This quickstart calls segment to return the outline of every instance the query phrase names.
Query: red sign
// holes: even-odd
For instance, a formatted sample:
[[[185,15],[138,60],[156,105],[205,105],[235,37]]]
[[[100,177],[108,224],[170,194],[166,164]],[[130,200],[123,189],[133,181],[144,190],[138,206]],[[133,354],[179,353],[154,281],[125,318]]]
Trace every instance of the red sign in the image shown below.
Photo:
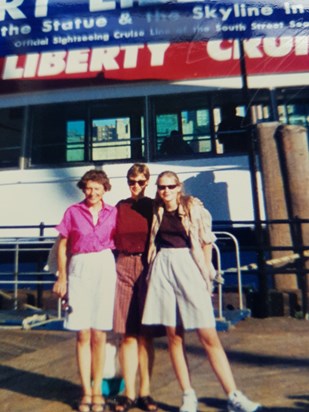
[[[211,40],[213,41],[174,43],[143,44],[50,51],[23,55],[11,55],[0,60],[1,79],[6,81],[69,79],[101,78],[103,80],[138,80],[155,79],[170,80],[214,78],[240,75],[239,58],[239,40]],[[284,37],[275,38],[253,38],[243,41],[248,75],[261,74],[272,74],[309,71],[309,36]]]

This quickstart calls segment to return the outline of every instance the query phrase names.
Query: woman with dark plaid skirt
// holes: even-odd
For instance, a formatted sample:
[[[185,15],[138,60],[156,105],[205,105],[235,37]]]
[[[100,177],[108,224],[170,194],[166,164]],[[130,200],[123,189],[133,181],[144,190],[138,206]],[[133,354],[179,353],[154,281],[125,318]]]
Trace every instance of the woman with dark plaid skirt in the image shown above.
[[[125,392],[116,398],[115,411],[124,412],[136,406],[147,411],[157,411],[157,404],[150,395],[150,378],[153,364],[154,354],[152,339],[150,334],[151,328],[141,327],[141,320],[147,288],[146,277],[148,269],[147,260],[148,242],[152,216],[153,201],[144,195],[150,176],[148,165],[136,163],[127,171],[127,180],[131,196],[119,202],[116,207],[118,211],[115,237],[117,278],[114,314],[114,331],[123,335],[120,351],[120,364],[125,384]],[[139,373],[139,393],[136,399],[136,379]]]

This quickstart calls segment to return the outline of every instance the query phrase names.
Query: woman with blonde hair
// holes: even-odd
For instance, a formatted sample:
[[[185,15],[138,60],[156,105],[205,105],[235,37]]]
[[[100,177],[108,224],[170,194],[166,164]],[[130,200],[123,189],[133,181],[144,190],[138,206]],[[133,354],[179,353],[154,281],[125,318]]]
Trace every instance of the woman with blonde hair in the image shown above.
[[[228,397],[228,411],[233,412],[253,412],[259,410],[260,405],[251,401],[237,389],[228,359],[223,348],[216,330],[216,325],[211,298],[212,286],[216,273],[212,263],[212,249],[215,238],[211,228],[211,215],[203,206],[200,200],[191,196],[185,196],[178,175],[171,171],[164,171],[156,178],[157,189],[148,256],[148,261],[151,266],[148,290],[142,322],[147,325],[162,324],[166,326],[170,356],[175,373],[183,394],[183,400],[179,412],[196,412],[198,400],[192,387],[184,344],[184,331],[195,329],[213,370]]]

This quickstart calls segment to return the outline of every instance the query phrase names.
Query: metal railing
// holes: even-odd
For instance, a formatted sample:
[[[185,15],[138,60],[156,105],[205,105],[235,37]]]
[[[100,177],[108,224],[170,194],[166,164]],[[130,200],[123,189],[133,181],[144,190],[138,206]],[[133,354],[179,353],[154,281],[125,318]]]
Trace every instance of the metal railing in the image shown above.
[[[256,260],[240,267],[243,276],[249,273],[254,274],[259,283],[258,290],[259,298],[260,315],[264,317],[272,314],[271,300],[270,295],[273,291],[280,293],[294,293],[299,304],[294,304],[295,308],[290,307],[291,316],[297,315],[309,320],[309,301],[308,297],[309,285],[309,281],[308,277],[309,271],[309,252],[308,235],[309,219],[296,217],[289,219],[268,219],[256,221],[232,221],[228,226],[226,221],[214,221],[213,223],[216,228],[231,226],[238,228],[247,228],[252,230],[254,241],[249,245],[242,243],[242,252],[250,251],[256,253]],[[279,276],[286,275],[293,275],[296,279],[297,289],[293,287],[282,289],[276,285],[275,278],[279,273]],[[283,227],[290,238],[285,234],[282,239],[279,239],[278,234]],[[275,245],[272,236],[275,231],[277,242]],[[231,272],[235,272],[235,267],[230,270],[226,270],[225,273]],[[298,296],[298,292],[300,292],[300,302]]]
[[[55,240],[55,237],[48,237],[40,236],[38,237],[28,237],[0,238],[0,254],[6,256],[6,264],[4,270],[0,270],[0,288],[7,289],[8,286],[12,286],[13,290],[12,297],[13,301],[13,309],[18,309],[19,290],[25,287],[32,289],[36,287],[37,293],[37,301],[41,302],[41,296],[43,292],[42,287],[46,286],[50,286],[54,283],[55,279],[49,279],[52,273],[44,269],[47,261],[48,254]],[[238,241],[234,235],[228,232],[221,231],[214,233],[219,240],[227,239],[233,242],[237,264],[236,266],[238,283],[239,309],[243,310],[243,303],[242,284],[240,266],[240,253]],[[224,319],[223,312],[223,282],[218,282],[218,319]],[[214,248],[217,259],[217,269],[218,277],[223,278],[224,272],[222,269],[222,258],[220,248],[215,244]],[[29,261],[37,267],[29,270],[25,270],[24,260]],[[57,312],[58,319],[61,317],[61,303],[58,299]],[[7,297],[11,296],[2,290],[2,295]],[[38,229],[42,235],[42,224]],[[5,260],[1,259],[2,263]]]
[[[243,297],[241,267],[240,251],[239,244],[238,240],[232,233],[224,231],[215,231],[214,233],[218,240],[227,240],[231,241],[234,248],[235,257],[236,261],[236,267],[237,279],[238,293],[239,309],[244,310]],[[220,249],[217,244],[214,244],[214,248],[217,258],[217,269],[218,275],[224,278],[225,271],[222,270],[222,262]],[[218,282],[218,306],[219,304],[218,310],[219,318],[223,318],[223,291],[222,282]]]
[[[230,273],[236,274],[238,286],[239,309],[243,309],[244,305],[243,300],[244,287],[252,289],[248,283],[244,285],[243,279],[248,279],[247,275],[253,275],[257,285],[252,288],[260,294],[259,301],[259,306],[264,308],[265,316],[269,316],[268,306],[269,302],[268,296],[270,289],[275,287],[269,285],[269,281],[273,282],[273,277],[278,273],[288,274],[296,273],[302,297],[301,310],[306,317],[308,313],[308,304],[306,276],[309,272],[307,262],[309,250],[309,245],[304,243],[302,236],[303,226],[309,224],[309,219],[300,219],[296,218],[292,220],[269,220],[259,221],[263,231],[263,237],[259,240],[255,232],[255,221],[236,221],[232,222],[222,221],[214,221],[215,233],[218,239],[218,243],[215,247],[218,274],[228,279]],[[30,284],[29,279],[23,280],[18,277],[28,274],[20,271],[20,255],[26,252],[30,254],[34,252],[44,254],[47,260],[48,251],[55,238],[43,236],[55,227],[41,223],[40,225],[18,226],[0,226],[0,234],[25,230],[25,234],[31,229],[31,237],[12,237],[0,238],[0,253],[12,253],[13,247],[15,255],[9,271],[0,272],[0,289],[2,284],[6,286],[10,284],[14,286],[14,300],[18,293],[18,285]],[[294,234],[292,244],[277,246],[269,244],[268,234],[272,225],[288,225]],[[31,284],[41,286],[52,284],[52,280],[40,279],[40,276],[46,277],[49,273],[43,271],[43,264],[47,261],[42,258],[44,261],[38,270],[32,270],[30,274],[38,276],[38,280],[31,280]],[[235,256],[235,263],[230,264],[234,267],[223,269],[222,255],[225,260],[225,252],[232,250]],[[254,259],[249,264],[242,266],[240,260],[240,256],[249,252]],[[248,244],[243,240],[240,231],[243,229],[252,231],[252,239]],[[223,317],[222,297],[223,289],[219,282],[218,286],[219,304],[219,316]],[[282,251],[284,255],[281,264],[274,259],[269,259],[275,251]],[[3,280],[3,275],[11,275],[11,279]],[[27,251],[27,241],[32,243]],[[289,260],[289,256],[295,256],[294,260]],[[226,239],[229,246],[225,247]],[[224,286],[226,291],[228,286]],[[233,233],[237,233],[237,237]]]
[[[41,286],[52,285],[54,281],[47,278],[53,274],[44,271],[44,266],[50,249],[54,241],[54,238],[40,236],[33,238],[26,237],[14,238],[0,238],[0,251],[1,257],[0,261],[2,267],[0,271],[0,288],[2,284],[6,291],[10,285],[12,288],[13,309],[17,309],[18,305],[19,289],[26,287],[30,289],[36,286],[38,297],[38,302],[42,292]],[[9,297],[10,295],[2,290],[2,296]],[[26,266],[30,264],[31,268],[26,271]]]

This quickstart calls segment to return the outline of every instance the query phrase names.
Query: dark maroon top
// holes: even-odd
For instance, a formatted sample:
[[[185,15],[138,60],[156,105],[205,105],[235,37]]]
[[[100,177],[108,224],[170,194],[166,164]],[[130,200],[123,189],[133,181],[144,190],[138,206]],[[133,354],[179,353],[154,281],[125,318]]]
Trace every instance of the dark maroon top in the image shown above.
[[[190,248],[190,241],[189,237],[186,233],[185,229],[178,214],[178,210],[172,212],[164,211],[163,218],[159,229],[156,238],[156,244],[158,248]]]
[[[116,206],[118,210],[115,238],[115,244],[117,251],[127,253],[144,253],[148,247],[149,235],[151,225],[153,208],[153,200],[147,197],[145,197],[136,201],[131,198],[120,201]]]

